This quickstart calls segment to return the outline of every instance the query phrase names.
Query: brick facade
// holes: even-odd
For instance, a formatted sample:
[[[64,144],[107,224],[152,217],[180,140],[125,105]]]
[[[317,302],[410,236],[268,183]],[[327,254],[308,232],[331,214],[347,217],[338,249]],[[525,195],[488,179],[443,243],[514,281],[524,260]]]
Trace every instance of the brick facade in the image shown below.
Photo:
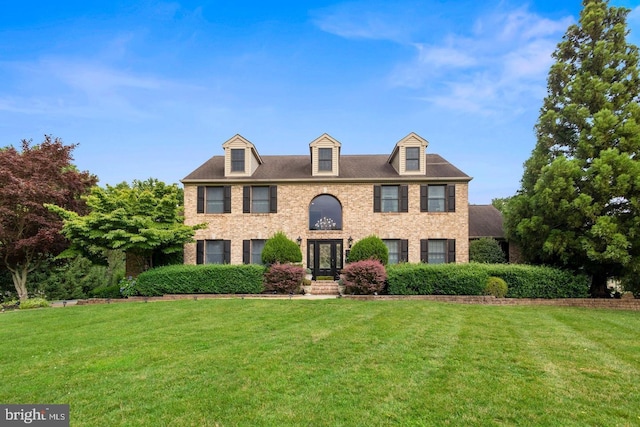
[[[420,183],[407,182],[409,193],[409,208],[407,213],[373,212],[373,183],[353,183],[345,184],[323,183],[318,184],[302,183],[278,183],[278,213],[243,213],[243,183],[231,185],[231,213],[221,214],[196,214],[197,194],[197,185],[185,184],[184,192],[185,202],[185,224],[190,225],[208,222],[208,228],[196,231],[195,240],[231,240],[231,264],[242,263],[242,240],[267,239],[278,231],[282,231],[292,240],[302,237],[303,261],[306,265],[306,243],[308,239],[342,239],[346,249],[348,237],[352,237],[355,242],[362,238],[373,234],[383,239],[407,239],[409,244],[408,262],[420,262],[420,239],[456,239],[456,262],[468,262],[468,183],[456,183],[456,212],[420,212]],[[343,225],[342,230],[309,230],[309,207],[313,198],[322,194],[328,194],[337,198],[342,205]],[[185,248],[185,264],[196,264],[196,244],[188,244]]]

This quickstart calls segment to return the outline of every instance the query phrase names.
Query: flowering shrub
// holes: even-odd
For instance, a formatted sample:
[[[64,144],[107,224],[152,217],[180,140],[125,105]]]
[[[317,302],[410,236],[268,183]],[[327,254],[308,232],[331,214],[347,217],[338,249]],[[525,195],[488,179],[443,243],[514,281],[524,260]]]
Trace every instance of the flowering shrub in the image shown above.
[[[123,278],[119,283],[119,287],[120,293],[124,298],[128,298],[129,296],[133,296],[137,295],[137,290],[135,286],[137,281],[131,277],[127,278]]]
[[[345,293],[350,294],[368,294],[381,293],[384,289],[387,276],[383,265],[379,260],[369,259],[348,264],[343,270],[343,275],[342,279],[345,286]]]
[[[289,264],[279,264],[277,263],[272,265],[264,275],[264,286],[266,291],[280,293],[297,293],[299,290],[305,275],[305,270],[303,267]]]

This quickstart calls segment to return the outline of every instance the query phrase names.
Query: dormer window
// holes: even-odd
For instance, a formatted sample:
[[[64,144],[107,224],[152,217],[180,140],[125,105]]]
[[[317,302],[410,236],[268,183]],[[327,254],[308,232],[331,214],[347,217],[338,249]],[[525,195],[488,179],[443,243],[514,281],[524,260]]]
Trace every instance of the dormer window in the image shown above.
[[[321,176],[325,177],[332,176],[339,176],[340,152],[341,144],[336,140],[327,134],[326,133],[310,143],[310,150],[312,166],[312,176]]]
[[[231,149],[231,172],[245,172],[245,149]]]
[[[318,169],[320,171],[333,171],[332,160],[333,152],[332,148],[318,148],[318,154],[319,158]]]
[[[406,160],[406,171],[420,171],[420,147],[406,147],[406,154],[405,152]]]
[[[427,141],[415,133],[411,133],[397,142],[388,161],[393,167],[399,175],[426,175],[426,166],[425,151],[428,145]]]

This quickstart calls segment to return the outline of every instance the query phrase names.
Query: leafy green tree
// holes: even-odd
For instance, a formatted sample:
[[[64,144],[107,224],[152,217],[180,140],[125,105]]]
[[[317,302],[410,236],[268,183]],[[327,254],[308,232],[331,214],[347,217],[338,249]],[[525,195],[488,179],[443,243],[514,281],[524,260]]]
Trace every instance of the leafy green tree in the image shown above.
[[[492,199],[491,204],[497,209],[501,212],[503,212],[505,207],[509,201],[511,199],[508,197],[506,198],[496,198]]]
[[[302,254],[300,248],[297,243],[289,239],[284,232],[281,231],[276,233],[265,242],[261,257],[263,264],[288,263],[297,263],[302,261]]]
[[[469,245],[469,258],[470,262],[489,263],[491,264],[506,263],[506,256],[499,243],[499,242],[492,238],[482,238],[471,241]]]
[[[31,145],[31,141],[23,140],[20,151],[11,146],[0,150],[0,261],[10,273],[15,288],[20,299],[24,300],[28,298],[27,285],[28,274],[36,270],[43,261],[60,253],[67,247],[68,243],[60,233],[62,226],[62,219],[46,208],[45,204],[55,204],[75,215],[86,212],[86,204],[81,198],[97,181],[96,177],[86,172],[79,172],[72,163],[72,152],[76,145],[64,145],[61,140],[45,136],[44,141],[37,145]]]
[[[548,90],[536,125],[537,143],[530,158],[526,162],[520,189],[505,208],[505,228],[510,239],[518,243],[526,260],[530,262],[550,264],[585,272],[592,277],[592,296],[605,296],[607,279],[613,276],[624,276],[640,269],[640,124],[638,48],[626,42],[626,17],[630,10],[608,6],[608,0],[585,0],[578,24],[571,25],[552,56],[557,61],[551,67],[548,78]]]
[[[183,223],[183,192],[176,184],[168,185],[155,179],[143,181],[134,180],[131,186],[124,183],[104,188],[94,187],[90,195],[86,197],[86,202],[90,210],[89,214],[83,216],[57,206],[49,205],[50,209],[64,218],[62,233],[72,242],[71,251],[93,254],[101,250],[123,250],[127,256],[127,276],[136,276],[140,272],[152,267],[154,258],[161,254],[167,255],[181,253],[185,243],[193,241],[194,232],[205,225],[188,226]],[[130,260],[140,260],[143,265],[138,265]]]

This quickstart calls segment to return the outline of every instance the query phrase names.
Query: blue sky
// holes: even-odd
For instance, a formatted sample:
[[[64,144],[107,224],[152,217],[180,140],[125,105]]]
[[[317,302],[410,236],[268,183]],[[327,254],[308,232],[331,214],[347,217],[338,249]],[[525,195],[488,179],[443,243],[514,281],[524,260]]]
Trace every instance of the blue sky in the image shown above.
[[[222,155],[221,143],[238,133],[253,142],[261,154],[308,154],[308,144],[325,132],[342,142],[342,154],[388,154],[405,135],[414,131],[431,142],[427,151],[440,154],[475,179],[470,183],[470,203],[490,203],[493,198],[513,195],[518,188],[523,166],[535,144],[534,127],[545,91],[550,55],[569,25],[577,21],[582,5],[580,0],[486,1],[401,0],[391,1],[178,1],[26,1],[4,3],[0,19],[0,146],[19,145],[22,138],[40,142],[45,133],[62,138],[65,143],[80,143],[74,153],[76,166],[98,175],[101,185],[154,177],[169,183],[178,182],[212,155]],[[630,41],[640,45],[640,6],[638,0],[611,0],[610,4],[633,9],[629,17]]]

